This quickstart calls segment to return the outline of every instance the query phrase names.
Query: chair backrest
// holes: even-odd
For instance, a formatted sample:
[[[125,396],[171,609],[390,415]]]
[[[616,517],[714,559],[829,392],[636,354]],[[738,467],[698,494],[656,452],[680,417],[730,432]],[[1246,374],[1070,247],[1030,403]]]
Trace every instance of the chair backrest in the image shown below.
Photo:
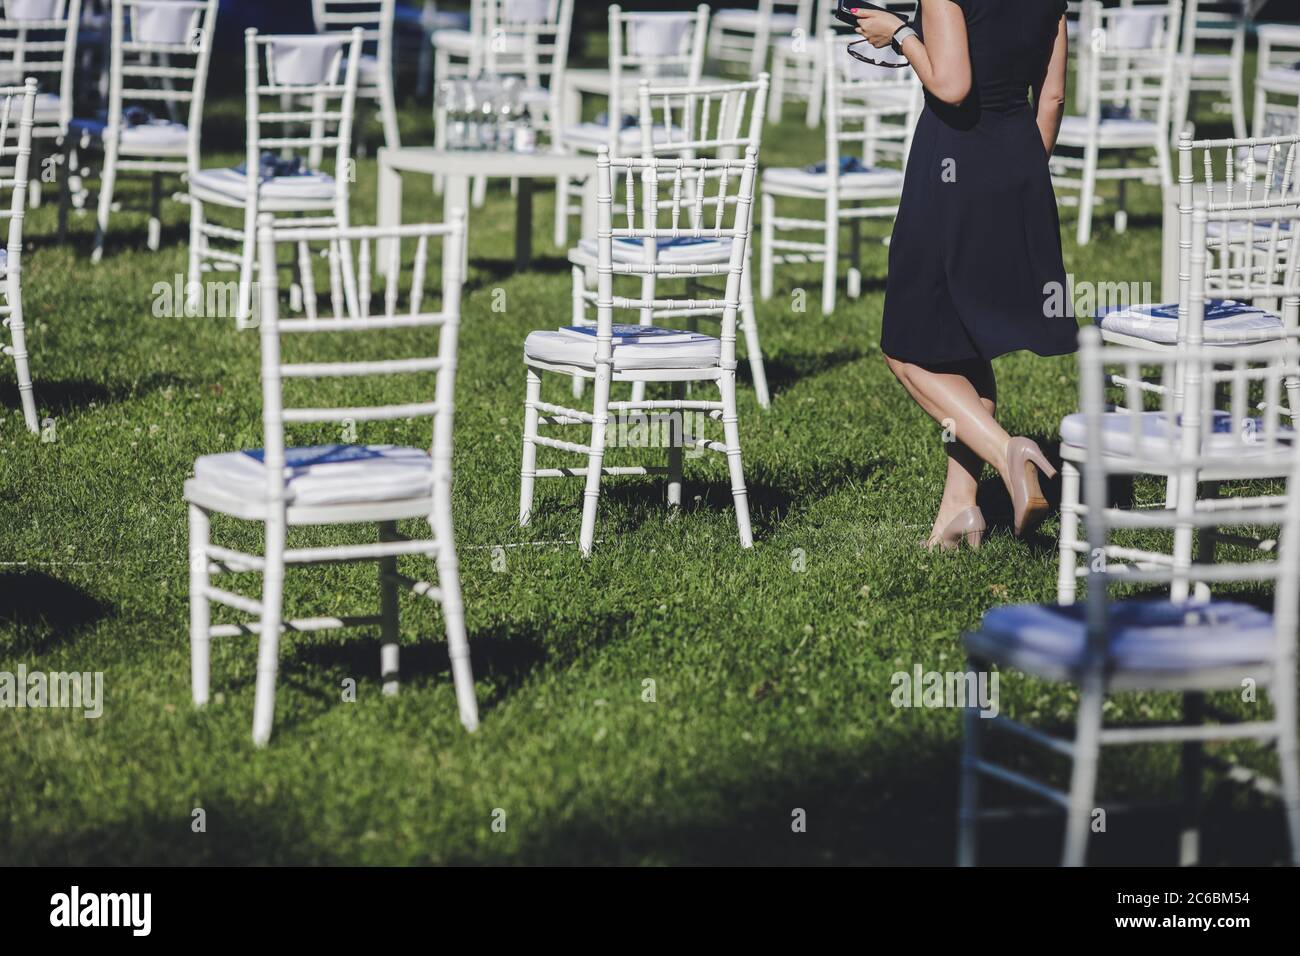
[[[600,147],[597,159],[597,363],[612,362],[612,332],[616,312],[667,313],[677,316],[721,316],[721,367],[734,369],[736,322],[753,214],[753,202],[758,152],[750,146],[743,159],[612,158],[607,147]],[[674,264],[657,262],[652,254],[637,262],[615,262],[614,243],[621,240],[650,246],[668,240],[729,240],[730,260],[719,264]],[[722,300],[671,300],[645,297],[654,277],[695,277],[725,274],[726,285]],[[615,298],[613,284],[615,274],[642,277],[642,299]],[[625,226],[614,226],[614,199],[616,183],[621,183]]]
[[[760,149],[770,77],[764,72],[755,81],[703,86],[654,86],[650,80],[642,80],[639,86],[641,153],[642,157],[673,156],[684,158],[726,158],[741,155],[749,148]]]
[[[351,175],[351,145],[363,31],[356,27],[350,34],[262,35],[252,28],[246,31],[246,175],[250,208],[256,210],[261,157],[264,151],[286,157],[306,150],[313,166],[326,150],[334,149],[335,161],[333,173],[336,205],[344,223]],[[274,108],[264,108],[263,99],[274,102]]]
[[[1209,222],[1204,251],[1207,257],[1206,294],[1219,298],[1271,300],[1291,258],[1300,198],[1300,134],[1282,137],[1192,140],[1190,130],[1184,130],[1179,141],[1178,175],[1179,299],[1179,341],[1185,341],[1189,333],[1194,206],[1198,200],[1205,205]],[[1263,211],[1256,221],[1242,217],[1249,211]]]
[[[109,96],[106,137],[114,137],[123,128],[126,107],[140,104],[147,109],[162,106],[169,113],[175,107],[188,106],[186,172],[196,172],[200,167],[202,114],[219,0],[112,0]]]
[[[391,78],[393,65],[392,50],[395,15],[395,0],[313,0],[314,21],[318,32],[350,35],[351,31],[358,28],[363,31],[363,51],[375,55],[377,62],[374,82],[362,83],[359,76],[358,95],[372,98],[379,95],[379,85],[386,78]]]
[[[827,173],[833,188],[841,173],[841,161],[854,156],[868,167],[876,167],[883,157],[901,166],[905,164],[917,118],[923,105],[923,90],[913,70],[881,67],[859,61],[847,54],[847,45],[860,37],[828,34],[823,36],[826,84],[826,137]],[[891,60],[896,57],[890,50],[875,50],[874,55],[881,60]]]
[[[1081,330],[1080,397],[1086,426],[1084,491],[1088,540],[1094,549],[1088,575],[1087,612],[1091,679],[1099,679],[1105,665],[1109,590],[1116,585],[1168,585],[1173,601],[1185,602],[1191,583],[1272,582],[1275,586],[1274,624],[1275,652],[1285,664],[1277,674],[1283,685],[1272,689],[1294,701],[1294,662],[1300,568],[1300,447],[1291,423],[1278,415],[1276,402],[1258,419],[1248,412],[1258,394],[1279,395],[1288,362],[1293,369],[1300,354],[1296,341],[1235,348],[1185,347],[1172,351],[1102,346],[1098,329]],[[1198,528],[1282,525],[1279,559],[1197,565],[1180,556],[1192,554],[1191,542]],[[1172,474],[1179,485],[1177,508],[1135,509],[1105,507],[1109,479],[1147,469]],[[1267,478],[1289,474],[1285,494],[1221,499],[1212,508],[1198,502],[1196,483],[1203,470],[1230,457],[1237,475]],[[1140,387],[1139,370],[1154,368],[1169,376],[1181,372],[1201,404],[1194,413],[1166,393],[1159,411],[1149,410],[1150,394]],[[1128,563],[1132,550],[1116,536],[1135,532],[1173,532],[1176,558]],[[1111,410],[1105,400],[1106,383],[1121,370],[1131,376],[1125,402]],[[1125,435],[1133,453],[1112,458],[1109,449]]]
[[[462,281],[461,266],[465,231],[463,213],[442,224],[344,228],[276,228],[269,214],[259,218],[258,239],[264,445],[269,501],[283,501],[286,426],[335,424],[354,428],[358,423],[431,419],[434,472],[433,505],[449,508],[454,394]],[[360,243],[365,250],[373,241],[390,243],[396,261],[402,244],[414,250],[409,270],[394,268],[389,278],[381,315],[282,319],[277,267],[277,244],[293,248],[315,244]],[[319,339],[331,335],[338,344],[341,360],[328,362],[284,362],[283,354],[292,339]],[[440,304],[436,310],[428,308],[426,291],[431,274],[427,268],[431,242],[443,242]],[[404,383],[406,402],[391,402],[394,390],[377,388],[377,381],[392,381],[396,376]],[[438,338],[399,336],[382,337],[384,332],[437,328]],[[436,374],[436,383],[432,389],[415,377]],[[410,356],[411,341],[421,342],[419,354]],[[322,407],[322,399],[353,403]],[[403,357],[392,357],[401,340]],[[400,299],[399,285],[406,289],[404,304]],[[376,392],[382,392],[386,400],[378,403]]]
[[[559,94],[567,64],[573,16],[573,0],[486,0],[486,45],[485,68],[488,73],[499,76],[509,74],[522,75],[531,87],[547,87],[553,96]]]
[[[21,297],[15,294],[20,287],[24,221],[26,213],[35,106],[38,84],[32,77],[23,86],[0,88],[0,197],[8,193],[8,203],[0,202],[0,219],[8,219],[6,277],[6,302],[0,306],[0,314],[8,318],[15,308],[20,308]]]
[[[625,103],[627,86],[645,78],[663,84],[676,82],[686,86],[698,86],[703,72],[707,42],[709,8],[702,3],[694,11],[652,12],[627,12],[617,5],[609,6],[609,57],[611,89],[606,116],[609,130],[608,146],[612,155],[619,156],[625,111],[630,105]]]
[[[81,12],[81,0],[0,0],[0,82],[20,83],[29,77],[36,77],[42,93],[59,96],[58,110],[34,127],[33,135],[38,138],[52,138],[65,134],[73,115],[73,82],[75,73],[77,38]]]
[[[1089,44],[1088,67],[1083,81],[1086,85],[1085,113],[1091,128],[1096,129],[1106,111],[1114,111],[1118,117],[1155,122],[1159,130],[1166,131],[1169,125],[1181,12],[1180,0],[1158,3],[1129,3],[1121,7],[1103,8],[1098,0],[1087,0],[1081,16],[1081,32]]]
[[[1189,58],[1197,49],[1199,44],[1203,46],[1206,42],[1220,51],[1225,43],[1229,44],[1237,51],[1244,48],[1247,20],[1242,0],[1184,0],[1184,20],[1181,32],[1180,48],[1183,55]]]

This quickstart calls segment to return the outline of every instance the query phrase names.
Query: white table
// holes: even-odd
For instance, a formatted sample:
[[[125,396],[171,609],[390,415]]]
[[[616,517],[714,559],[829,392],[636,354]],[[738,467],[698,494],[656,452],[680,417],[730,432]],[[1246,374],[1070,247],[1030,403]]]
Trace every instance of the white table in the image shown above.
[[[531,259],[533,179],[584,178],[582,206],[582,235],[595,235],[596,221],[595,157],[542,152],[535,153],[447,151],[429,147],[406,147],[394,149],[385,147],[379,149],[378,224],[382,227],[398,226],[402,220],[402,173],[439,174],[445,177],[443,199],[444,221],[448,221],[453,211],[460,210],[468,217],[470,213],[470,182],[473,177],[506,178],[518,180],[515,244],[515,263],[518,270],[528,269]],[[381,274],[386,270],[389,259],[386,248],[379,248],[376,256]]]

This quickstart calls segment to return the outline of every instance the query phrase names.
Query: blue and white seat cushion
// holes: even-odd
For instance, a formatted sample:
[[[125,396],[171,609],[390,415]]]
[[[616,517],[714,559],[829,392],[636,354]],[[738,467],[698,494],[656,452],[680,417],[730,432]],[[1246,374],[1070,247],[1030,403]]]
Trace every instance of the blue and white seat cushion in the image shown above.
[[[841,188],[901,188],[904,176],[902,171],[896,169],[865,167],[857,157],[842,157],[839,163],[839,181]],[[829,178],[827,164],[823,162],[800,168],[779,167],[766,169],[762,174],[763,186],[785,186],[808,190],[825,190],[829,188]]]
[[[1212,299],[1207,302],[1202,334],[1205,344],[1226,346],[1257,343],[1282,338],[1285,332],[1280,317],[1257,307],[1232,300]],[[1173,345],[1177,344],[1178,324],[1178,304],[1139,304],[1100,309],[1094,321],[1103,331],[1138,338],[1155,343]]]
[[[118,144],[127,149],[154,149],[166,151],[184,150],[188,144],[188,129],[185,124],[155,117],[146,110],[135,107],[123,110]],[[77,138],[83,141],[101,142],[107,129],[107,114],[102,112],[94,118],[75,118],[70,123],[70,129]]]
[[[729,261],[733,242],[730,238],[712,239],[688,237],[656,240],[656,262],[664,264],[715,264]],[[613,261],[623,263],[641,263],[645,261],[644,240],[631,238],[615,238],[612,242]],[[598,259],[598,243],[594,240],[580,240],[578,249],[583,258]]]
[[[297,506],[324,506],[405,500],[431,496],[433,480],[432,460],[428,452],[420,449],[386,445],[327,445],[286,449],[285,502]],[[260,449],[202,456],[195,462],[195,481],[201,487],[244,501],[265,501],[267,492],[264,452]]]
[[[1273,658],[1275,642],[1273,616],[1250,605],[1216,600],[1207,604],[1174,603],[1158,600],[1132,600],[1109,604],[1105,644],[1108,673],[1168,673],[1225,668],[1260,668]],[[966,636],[965,644],[972,655],[1036,674],[1055,677],[1077,672],[1084,664],[1087,634],[1086,605],[1016,605],[993,608],[985,614],[980,630]]]
[[[613,370],[705,368],[716,366],[720,359],[720,340],[697,333],[640,325],[614,325],[613,330]],[[534,331],[527,336],[524,347],[525,360],[554,365],[595,368],[596,328],[571,326],[557,331]]]
[[[610,130],[608,120],[605,114],[599,114],[594,121],[567,127],[563,130],[563,138],[577,144],[594,148],[610,143]],[[626,115],[622,117],[619,133],[619,144],[625,147],[640,147],[641,135],[638,117],[630,115]],[[671,130],[661,125],[657,125],[652,128],[651,134],[652,142],[657,145],[667,145],[673,142],[685,142],[688,138],[686,131],[675,127]]]
[[[1123,458],[1138,455],[1145,459],[1155,461],[1177,456],[1180,452],[1182,436],[1182,422],[1162,412],[1144,412],[1136,416],[1140,430],[1135,440],[1132,428],[1134,417],[1129,411],[1102,413],[1102,446],[1107,455]],[[1235,460],[1246,459],[1276,453],[1271,443],[1262,440],[1263,424],[1260,418],[1234,424],[1229,412],[1218,410],[1213,413],[1209,433],[1202,436],[1202,454],[1208,457]],[[1087,448],[1087,422],[1084,413],[1073,413],[1062,420],[1060,431],[1063,445],[1079,449]],[[1292,441],[1294,432],[1288,427],[1282,427],[1277,435],[1279,441]]]
[[[334,178],[327,174],[306,169],[300,157],[283,158],[265,152],[261,158],[259,196],[264,199],[310,202],[327,201],[334,198],[336,185]],[[232,200],[246,199],[247,184],[245,164],[232,168],[202,170],[191,177],[191,186],[220,194]]]

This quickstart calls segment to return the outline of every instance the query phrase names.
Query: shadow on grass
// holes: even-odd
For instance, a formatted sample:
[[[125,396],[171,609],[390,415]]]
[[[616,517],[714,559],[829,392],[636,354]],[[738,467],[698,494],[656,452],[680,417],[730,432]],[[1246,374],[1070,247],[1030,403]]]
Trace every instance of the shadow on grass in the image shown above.
[[[31,654],[39,655],[68,642],[78,634],[111,614],[112,608],[76,586],[38,571],[0,572],[0,628],[15,631],[14,639],[0,641],[0,645],[7,653],[24,655]]]
[[[827,373],[867,357],[867,352],[852,348],[813,353],[799,353],[770,358],[765,357],[764,366],[771,393],[776,394],[803,380]],[[737,379],[752,389],[752,377],[747,359],[742,357],[738,360]]]
[[[153,374],[139,381],[131,382],[104,383],[84,380],[46,381],[38,379],[33,386],[38,412],[41,417],[62,415],[86,409],[92,404],[104,405],[129,399],[170,386],[185,385],[184,379],[168,374]],[[17,389],[0,389],[0,407],[17,410],[20,406]]]

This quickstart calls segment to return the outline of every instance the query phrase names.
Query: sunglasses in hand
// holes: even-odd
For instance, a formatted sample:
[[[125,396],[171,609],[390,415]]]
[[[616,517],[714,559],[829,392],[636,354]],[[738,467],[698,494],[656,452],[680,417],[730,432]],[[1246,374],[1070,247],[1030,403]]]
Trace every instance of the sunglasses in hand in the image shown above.
[[[859,17],[855,11],[877,11],[894,13],[881,5],[864,0],[838,0],[833,15],[839,20],[852,27],[857,28]],[[864,39],[850,43],[846,50],[852,58],[873,66],[895,69],[906,67],[910,65],[906,59],[892,60],[877,59],[856,49],[870,42]],[[906,26],[907,19],[901,18]],[[869,45],[867,49],[875,49]]]

